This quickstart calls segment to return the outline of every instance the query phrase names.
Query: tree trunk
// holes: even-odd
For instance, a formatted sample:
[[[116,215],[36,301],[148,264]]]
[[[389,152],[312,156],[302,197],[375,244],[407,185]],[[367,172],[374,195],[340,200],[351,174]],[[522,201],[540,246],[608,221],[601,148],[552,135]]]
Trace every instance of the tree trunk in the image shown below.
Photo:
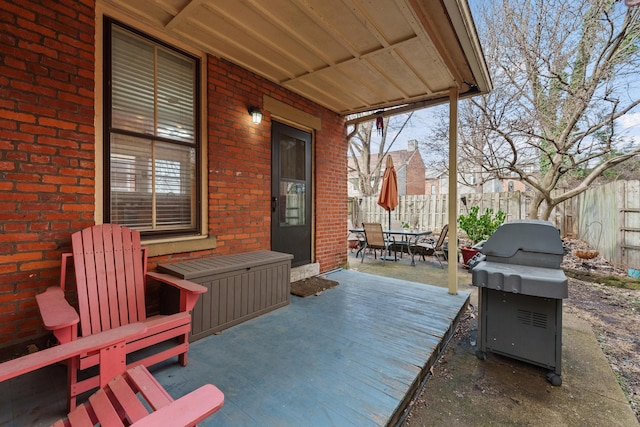
[[[528,218],[531,219],[538,219],[538,210],[543,200],[542,194],[538,192],[534,192],[534,195],[530,205],[528,209]]]

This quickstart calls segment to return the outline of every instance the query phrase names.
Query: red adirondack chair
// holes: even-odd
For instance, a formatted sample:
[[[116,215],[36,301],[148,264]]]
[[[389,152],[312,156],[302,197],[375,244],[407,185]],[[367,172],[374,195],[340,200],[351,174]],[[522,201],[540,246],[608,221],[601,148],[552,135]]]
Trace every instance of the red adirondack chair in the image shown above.
[[[139,427],[146,426],[161,427],[193,426],[221,408],[224,402],[224,394],[213,385],[207,384],[175,401],[155,379],[144,366],[139,365],[126,370],[126,343],[132,336],[136,336],[146,331],[144,324],[138,322],[85,337],[0,364],[0,382],[7,380],[52,364],[85,354],[90,354],[100,359],[98,376],[100,389],[89,398],[87,402],[75,408],[66,418],[53,424],[54,427],[85,427],[98,425],[111,427],[129,425]]]
[[[146,367],[178,355],[178,362],[183,366],[187,365],[188,337],[191,321],[191,312],[200,294],[207,291],[203,286],[165,274],[147,271],[147,249],[140,245],[140,232],[118,225],[105,224],[94,226],[72,234],[72,253],[63,253],[61,272],[60,287],[52,287],[36,297],[45,328],[52,331],[61,344],[75,340],[78,336],[78,322],[81,336],[87,336],[136,322],[142,322],[146,328],[145,332],[130,338],[127,342],[127,354],[163,342],[171,344],[167,349],[164,343],[163,348],[135,362]],[[179,312],[175,314],[146,317],[145,285],[148,278],[177,287],[180,291]],[[99,361],[93,356],[83,355],[70,359],[68,370],[69,395],[69,410],[75,409],[77,395],[100,386],[97,376],[78,381],[78,371],[97,365]],[[77,287],[77,302],[80,317],[65,298],[66,265],[69,257],[72,257]]]

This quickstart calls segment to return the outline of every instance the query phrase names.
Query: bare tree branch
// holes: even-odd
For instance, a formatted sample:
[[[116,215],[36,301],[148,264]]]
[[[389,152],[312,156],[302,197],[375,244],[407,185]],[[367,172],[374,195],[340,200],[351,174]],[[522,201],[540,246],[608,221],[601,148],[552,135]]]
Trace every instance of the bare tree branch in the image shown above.
[[[640,100],[640,83],[637,74],[640,64],[640,8],[627,8],[619,2],[608,0],[493,0],[483,13],[479,30],[494,82],[494,93],[463,101],[460,110],[460,167],[462,174],[480,170],[482,182],[496,177],[512,179],[514,173],[533,190],[534,196],[528,215],[532,218],[547,218],[554,206],[581,193],[607,170],[640,155],[640,140],[635,147],[619,148],[621,137],[616,121],[627,114],[637,111]],[[560,183],[573,182],[571,187],[556,194]],[[444,136],[447,130],[443,128],[433,135]]]
[[[371,165],[372,145],[374,125],[374,121],[363,122],[357,123],[352,130],[348,132],[349,148],[349,154],[355,166],[349,172],[355,171],[357,174],[357,183],[360,194],[368,196],[377,194],[379,184],[381,177],[381,171],[384,158],[394,145],[402,131],[408,124],[413,116],[413,112],[405,115],[384,118],[381,138],[377,153],[377,160],[375,165]],[[386,141],[390,131],[394,134],[393,138],[390,142]],[[397,123],[402,120],[400,125]]]

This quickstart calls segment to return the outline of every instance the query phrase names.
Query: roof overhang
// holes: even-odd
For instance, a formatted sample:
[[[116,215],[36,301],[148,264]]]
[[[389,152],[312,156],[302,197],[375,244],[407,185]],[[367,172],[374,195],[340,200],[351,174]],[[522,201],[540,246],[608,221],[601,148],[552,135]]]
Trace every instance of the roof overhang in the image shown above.
[[[310,0],[98,0],[102,4],[116,9],[201,50],[239,65],[341,115],[389,109],[397,111],[420,108],[445,102],[449,99],[451,88],[456,88],[460,97],[482,94],[491,91],[491,81],[469,8],[467,0]]]

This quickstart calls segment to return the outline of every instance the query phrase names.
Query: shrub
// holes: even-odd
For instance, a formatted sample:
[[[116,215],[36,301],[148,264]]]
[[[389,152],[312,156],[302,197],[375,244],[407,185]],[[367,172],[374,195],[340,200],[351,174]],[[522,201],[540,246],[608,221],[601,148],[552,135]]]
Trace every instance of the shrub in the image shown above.
[[[473,245],[481,241],[489,238],[504,221],[506,217],[506,213],[500,209],[494,214],[494,209],[486,209],[482,215],[479,215],[480,208],[477,206],[471,206],[467,214],[460,215],[458,219],[458,224],[461,229],[464,230],[471,241]]]

